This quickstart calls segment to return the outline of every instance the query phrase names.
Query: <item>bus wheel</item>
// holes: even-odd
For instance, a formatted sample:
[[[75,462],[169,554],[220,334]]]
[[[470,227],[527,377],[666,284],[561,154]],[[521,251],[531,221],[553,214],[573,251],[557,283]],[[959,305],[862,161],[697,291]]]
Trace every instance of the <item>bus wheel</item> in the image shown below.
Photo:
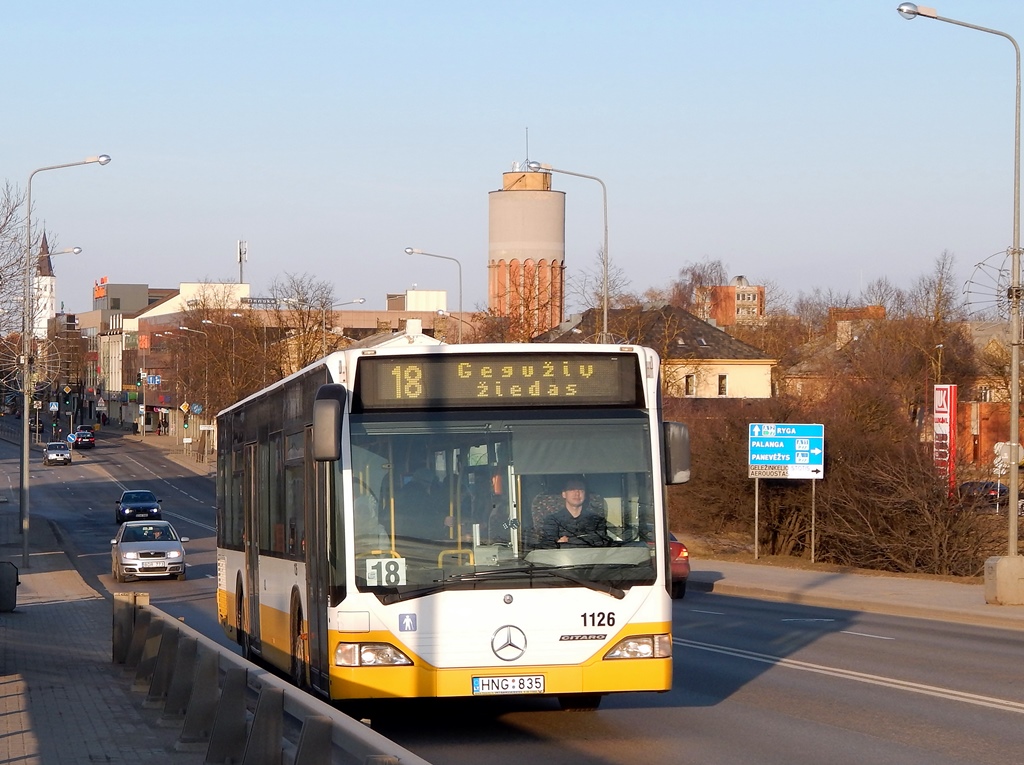
[[[302,632],[303,618],[301,607],[297,604],[292,607],[291,630],[291,658],[290,675],[292,683],[301,690],[307,686],[306,668],[308,664],[307,655],[307,642]]]
[[[557,696],[561,707],[564,711],[595,711],[599,706],[603,695],[599,693],[582,693],[578,694],[564,694]]]

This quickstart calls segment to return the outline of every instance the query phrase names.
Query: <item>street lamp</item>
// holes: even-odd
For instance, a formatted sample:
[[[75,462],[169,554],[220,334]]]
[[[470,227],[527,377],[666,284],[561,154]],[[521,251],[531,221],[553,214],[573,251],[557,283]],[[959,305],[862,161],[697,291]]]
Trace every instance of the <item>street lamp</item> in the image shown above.
[[[911,20],[919,16],[945,22],[1005,38],[1013,45],[1016,57],[1016,93],[1014,147],[1013,218],[1013,242],[1009,254],[1011,258],[1011,285],[1008,293],[1011,325],[1011,358],[1009,458],[1010,460],[1008,509],[1008,555],[1013,557],[1018,555],[1018,527],[1017,510],[1019,495],[1019,473],[1020,455],[1019,432],[1020,394],[1021,293],[1020,204],[1020,133],[1021,111],[1021,63],[1020,48],[1012,36],[1000,31],[939,16],[935,9],[907,2],[899,5],[897,11],[903,18]]]
[[[21,526],[23,538],[23,555],[22,564],[27,570],[30,566],[29,553],[29,529],[30,525],[29,500],[30,430],[28,410],[31,406],[34,386],[31,369],[32,344],[30,336],[34,325],[32,290],[32,279],[31,196],[32,180],[37,173],[95,163],[105,166],[112,159],[107,155],[98,155],[81,161],[39,168],[31,172],[28,179],[26,194],[26,242],[24,272],[24,290],[22,344],[22,442],[20,476],[20,504]]]
[[[460,316],[456,316],[447,310],[437,310],[435,314],[439,317],[450,318],[456,318],[460,322],[459,329],[460,334],[459,338],[461,344],[461,325],[464,324],[468,326],[472,329],[474,329],[473,325]]]
[[[178,329],[182,331],[205,335],[206,352],[203,366],[204,368],[204,398],[203,407],[209,407],[208,383],[209,353],[209,336],[207,332],[190,328],[186,326],[179,326]]]
[[[328,310],[347,305],[360,304],[365,303],[365,298],[357,298],[352,300],[326,305],[320,306],[322,317],[322,348],[321,355],[326,357],[326,337],[327,333],[326,320]],[[317,308],[317,306],[307,302],[291,298],[283,298],[283,302],[301,306],[308,308]]]
[[[459,298],[459,309],[460,317],[463,312],[463,298],[462,275],[462,270],[460,261],[453,257],[442,255],[433,254],[416,248],[407,247],[405,250],[406,254],[415,255],[420,255],[447,260],[455,262],[458,268]],[[462,326],[460,323],[459,328],[459,343],[462,344]]]
[[[608,342],[609,265],[608,232],[607,190],[603,181],[595,176],[554,168],[549,165],[534,161],[530,161],[527,166],[533,172],[543,171],[557,173],[593,180],[599,183],[602,189],[604,229],[603,276],[602,293],[603,297],[601,342]]]
[[[207,325],[223,327],[228,327],[231,331],[231,336],[232,340],[231,347],[231,362],[233,383],[235,382],[234,378],[236,377],[235,332],[235,328],[233,325],[215,322],[204,318],[200,323]]]

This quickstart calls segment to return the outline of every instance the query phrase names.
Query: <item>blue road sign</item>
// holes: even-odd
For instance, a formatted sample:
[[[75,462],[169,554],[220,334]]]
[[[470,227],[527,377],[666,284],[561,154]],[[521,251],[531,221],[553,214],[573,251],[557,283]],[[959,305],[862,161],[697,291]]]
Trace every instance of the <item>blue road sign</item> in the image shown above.
[[[751,423],[749,427],[748,456],[748,478],[763,478],[818,479],[823,478],[824,436],[824,426],[819,424],[761,423]]]
[[[65,440],[67,440],[69,444],[74,444],[76,440],[76,437],[74,433],[69,433]]]

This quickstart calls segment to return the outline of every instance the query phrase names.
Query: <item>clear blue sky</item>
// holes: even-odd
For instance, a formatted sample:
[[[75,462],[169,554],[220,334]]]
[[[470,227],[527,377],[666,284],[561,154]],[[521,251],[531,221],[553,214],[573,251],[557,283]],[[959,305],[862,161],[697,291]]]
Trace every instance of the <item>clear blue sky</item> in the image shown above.
[[[451,308],[458,301],[454,265],[403,254],[408,245],[461,260],[466,310],[486,302],[487,196],[513,161],[529,159],[601,178],[608,186],[611,260],[627,272],[634,290],[667,285],[685,262],[713,258],[756,283],[771,279],[794,293],[819,288],[851,291],[882,275],[903,288],[930,269],[943,249],[953,252],[965,281],[976,264],[1011,245],[1014,70],[1013,47],[1004,39],[926,19],[902,20],[895,0],[603,2],[261,2],[72,2],[5,3],[0,38],[8,73],[0,154],[2,178],[23,189],[31,170],[107,152],[113,163],[37,174],[32,186],[36,214],[63,246],[83,246],[83,254],[55,259],[59,299],[69,311],[88,310],[95,279],[175,287],[180,281],[237,280],[236,240],[249,242],[245,277],[258,295],[283,272],[308,273],[333,283],[337,300],[366,296],[368,307],[383,308],[386,292],[447,288]],[[554,187],[567,192],[567,264],[570,274],[593,268],[602,237],[600,186],[590,181],[556,175]],[[1024,41],[1024,3],[1014,0],[953,0],[937,5],[941,15],[999,29]]]

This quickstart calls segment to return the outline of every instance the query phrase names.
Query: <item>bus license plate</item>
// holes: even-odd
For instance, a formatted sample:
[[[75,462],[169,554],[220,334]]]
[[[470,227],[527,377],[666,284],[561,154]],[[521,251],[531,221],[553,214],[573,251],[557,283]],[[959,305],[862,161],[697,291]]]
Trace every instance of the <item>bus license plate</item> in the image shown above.
[[[522,694],[527,693],[543,693],[545,689],[545,677],[541,675],[529,675],[525,676],[498,676],[472,677],[472,695]]]

